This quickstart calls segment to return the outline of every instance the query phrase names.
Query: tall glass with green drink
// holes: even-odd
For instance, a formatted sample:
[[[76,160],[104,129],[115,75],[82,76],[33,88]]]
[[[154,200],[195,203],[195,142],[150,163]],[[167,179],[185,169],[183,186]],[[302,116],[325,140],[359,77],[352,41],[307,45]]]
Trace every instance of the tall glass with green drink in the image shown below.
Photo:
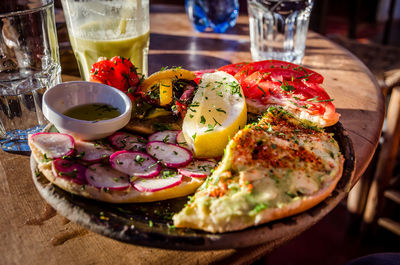
[[[89,73],[92,65],[97,61],[99,57],[106,57],[109,59],[115,56],[121,56],[130,59],[137,68],[139,72],[147,75],[147,59],[149,43],[149,0],[62,0],[66,20],[71,44],[77,60],[81,76],[85,80],[89,80]]]

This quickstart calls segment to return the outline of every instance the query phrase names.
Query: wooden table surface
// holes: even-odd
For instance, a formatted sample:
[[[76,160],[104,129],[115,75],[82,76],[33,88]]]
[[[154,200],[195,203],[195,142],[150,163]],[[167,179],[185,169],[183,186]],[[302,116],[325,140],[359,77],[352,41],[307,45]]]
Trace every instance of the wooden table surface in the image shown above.
[[[250,263],[275,246],[271,245],[254,247],[250,249],[190,252],[155,249],[125,244],[93,233],[67,220],[48,207],[33,185],[29,165],[29,157],[7,153],[0,151],[0,206],[2,210],[0,216],[0,252],[2,257],[1,264],[194,264],[225,263],[233,264]],[[306,55],[303,61],[304,65],[322,74],[325,78],[324,86],[333,99],[341,118],[340,121],[349,133],[354,145],[357,163],[356,170],[356,179],[360,178],[367,166],[376,148],[381,131],[384,113],[384,102],[381,92],[371,74],[361,62],[344,50],[318,34],[309,33],[307,43]],[[215,68],[233,62],[250,61],[248,22],[247,17],[241,15],[235,28],[224,34],[206,33],[198,33],[193,30],[181,8],[169,8],[167,13],[164,7],[152,7],[151,22],[151,39],[149,61],[149,73],[156,71],[163,66],[181,66],[191,69]],[[66,81],[72,78],[64,75]]]

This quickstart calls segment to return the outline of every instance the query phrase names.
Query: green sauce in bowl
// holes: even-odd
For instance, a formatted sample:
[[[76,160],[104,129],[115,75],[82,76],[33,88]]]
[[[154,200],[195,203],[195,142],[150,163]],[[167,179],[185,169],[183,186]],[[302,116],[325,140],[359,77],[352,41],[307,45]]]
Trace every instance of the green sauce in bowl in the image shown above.
[[[96,121],[107,120],[112,119],[118,117],[121,113],[118,108],[116,108],[108,104],[98,103],[91,103],[89,104],[85,104],[76,106],[69,109],[63,113],[64,115],[75,119],[89,121]]]

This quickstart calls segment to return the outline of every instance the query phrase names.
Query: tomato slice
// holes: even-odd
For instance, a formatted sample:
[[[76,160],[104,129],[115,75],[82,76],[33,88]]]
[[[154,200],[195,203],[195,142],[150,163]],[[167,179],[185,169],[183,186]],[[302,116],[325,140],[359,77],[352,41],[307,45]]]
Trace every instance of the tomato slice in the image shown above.
[[[254,100],[265,106],[270,105],[281,105],[289,108],[296,109],[301,112],[306,112],[313,116],[318,116],[319,124],[323,126],[333,125],[337,122],[340,115],[335,112],[335,108],[329,96],[321,85],[324,79],[321,75],[307,68],[292,63],[275,60],[266,60],[247,64],[243,63],[233,64],[222,67],[218,69],[234,75],[241,85],[246,98]]]
[[[239,72],[240,69],[244,66],[248,64],[247,62],[241,62],[239,63],[238,63],[226,65],[222,67],[218,68],[218,71],[223,71],[230,74],[234,76],[235,74]]]
[[[269,88],[271,88],[275,85],[268,83],[268,84],[264,82],[271,80],[268,77],[269,73],[265,73],[258,71],[260,72],[255,72],[244,79],[241,84],[244,94],[247,98],[253,98],[251,99],[268,96],[269,94]],[[259,86],[260,82],[265,84],[263,86]]]
[[[276,74],[281,74],[285,76],[289,76],[293,75],[293,72],[297,72],[296,76],[298,78],[302,77],[309,80],[307,81],[318,83],[322,83],[324,79],[323,76],[307,68],[291,63],[282,61],[274,60],[266,60],[264,61],[260,61],[251,63],[241,67],[234,77],[241,83],[244,78],[257,71],[266,71],[270,70],[273,71],[277,71]],[[278,72],[277,69],[281,69],[281,72]],[[289,70],[286,74],[284,70]]]
[[[307,84],[298,81],[292,82],[290,81],[286,82],[265,81],[258,83],[257,88],[254,87],[250,88],[250,95],[254,95],[256,91],[261,89],[269,93],[267,97],[252,97],[260,99],[263,104],[277,104],[286,105],[290,104],[294,108],[300,109],[307,112],[312,115],[319,115],[331,125],[337,122],[340,116],[335,112],[335,108],[332,102],[328,95],[319,84]]]

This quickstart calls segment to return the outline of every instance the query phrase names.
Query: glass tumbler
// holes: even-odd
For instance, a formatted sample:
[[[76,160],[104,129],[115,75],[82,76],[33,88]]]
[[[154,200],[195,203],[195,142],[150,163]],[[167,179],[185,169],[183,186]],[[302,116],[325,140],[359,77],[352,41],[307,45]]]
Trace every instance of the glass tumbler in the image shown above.
[[[299,64],[302,60],[305,51],[305,47],[310,15],[313,4],[313,0],[248,0],[249,25],[250,29],[251,50],[252,58],[256,61],[268,59],[274,59],[292,62]]]
[[[41,130],[47,122],[42,113],[42,96],[45,90],[61,82],[61,71],[55,23],[53,0],[5,0],[0,3],[0,118],[0,143],[3,150],[18,152],[30,152],[27,142],[27,135]]]

